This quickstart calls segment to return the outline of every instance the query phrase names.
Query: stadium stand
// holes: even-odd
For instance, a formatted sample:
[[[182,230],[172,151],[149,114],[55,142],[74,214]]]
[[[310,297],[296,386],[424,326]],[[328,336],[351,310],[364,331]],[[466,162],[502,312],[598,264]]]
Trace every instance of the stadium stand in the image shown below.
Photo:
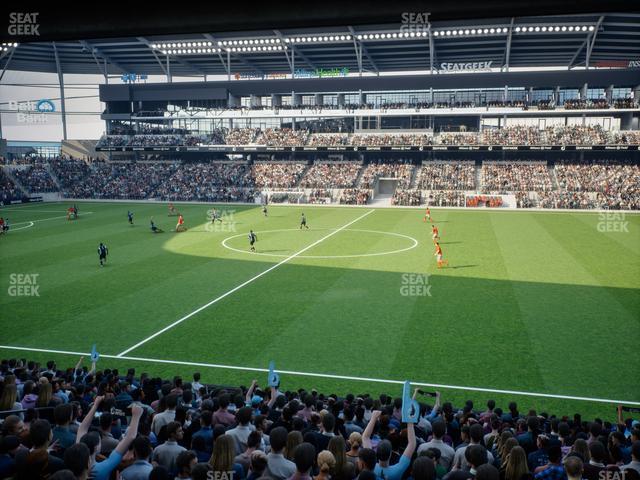
[[[197,135],[193,134],[148,134],[126,135],[105,135],[98,141],[98,147],[169,147],[205,145],[263,145],[271,147],[335,147],[349,145],[363,147],[449,145],[465,146],[470,145],[531,145],[598,145],[631,144],[636,145],[640,143],[640,134],[636,131],[608,131],[599,126],[558,126],[541,129],[533,126],[517,125],[500,128],[487,128],[480,132],[446,132],[423,134],[386,133],[370,134],[333,132],[315,133],[308,129],[270,128],[263,130],[253,128],[217,129],[214,133]]]
[[[138,378],[134,368],[123,374],[116,369],[98,370],[81,366],[59,369],[53,360],[42,365],[32,361],[9,359],[0,361],[0,453],[2,478],[24,479],[65,478],[59,471],[70,469],[70,478],[111,477],[150,479],[161,465],[175,478],[209,478],[214,473],[234,471],[234,478],[289,479],[298,472],[315,474],[325,471],[333,477],[348,480],[385,471],[399,479],[408,474],[414,479],[467,478],[475,472],[477,477],[509,480],[562,478],[595,480],[611,472],[633,479],[640,477],[640,431],[637,421],[625,417],[619,407],[617,422],[583,419],[578,413],[572,418],[534,411],[520,411],[516,402],[501,407],[490,399],[484,407],[469,401],[456,407],[438,392],[432,404],[421,403],[416,425],[402,423],[402,400],[391,395],[326,395],[311,389],[284,392],[274,388],[262,388],[255,382],[248,388],[201,383],[201,373],[194,373],[192,382],[177,376],[170,380],[143,374]],[[299,436],[294,443],[287,442],[291,435]],[[377,446],[377,455],[371,448],[373,440]]]
[[[258,195],[277,190],[285,193],[270,199],[291,202],[365,204],[375,197],[378,179],[398,179],[389,204],[408,206],[426,205],[459,207],[474,205],[465,203],[465,194],[515,194],[517,208],[567,208],[640,210],[640,166],[633,162],[611,159],[597,159],[590,161],[561,160],[551,163],[522,158],[515,161],[484,161],[480,167],[470,160],[447,161],[435,159],[418,166],[407,159],[375,158],[365,164],[353,161],[315,161],[311,163],[284,161],[267,161],[255,162],[207,160],[186,162],[176,158],[171,161],[119,162],[95,161],[89,163],[83,160],[56,157],[51,159],[33,158],[16,159],[15,177],[29,194],[58,191],[66,198],[119,199],[149,199],[179,201],[216,201],[253,202]],[[4,172],[2,195],[6,202],[20,196],[20,191]],[[54,182],[51,172],[59,183]]]

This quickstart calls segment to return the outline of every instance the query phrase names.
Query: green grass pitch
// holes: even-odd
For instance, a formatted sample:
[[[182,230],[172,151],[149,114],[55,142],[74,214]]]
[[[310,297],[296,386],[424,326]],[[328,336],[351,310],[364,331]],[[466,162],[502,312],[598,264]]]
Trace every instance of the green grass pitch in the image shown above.
[[[420,209],[384,209],[294,206],[271,206],[266,219],[258,206],[222,206],[224,222],[208,226],[207,211],[212,205],[179,205],[189,231],[173,233],[176,218],[167,216],[167,204],[79,203],[80,220],[65,220],[66,203],[50,203],[4,208],[0,214],[11,219],[12,231],[0,238],[0,345],[86,353],[95,342],[101,354],[116,355],[304,249],[301,253],[126,354],[130,357],[260,368],[274,360],[277,369],[325,374],[598,398],[640,401],[640,355],[640,215],[605,218],[595,213],[432,210],[450,267],[437,271],[429,228]],[[516,400],[524,409],[615,418],[614,405],[587,401],[544,398],[442,388],[443,399],[454,401]],[[264,372],[130,360],[102,358],[98,367],[134,367],[154,375],[189,375],[198,369],[210,383],[247,384],[254,378],[264,381]],[[328,393],[401,393],[401,385],[363,381],[282,374],[282,388],[316,387]],[[71,355],[0,349],[2,358],[56,359],[60,366],[72,366],[77,359]],[[38,296],[10,296],[17,277],[11,274],[37,274]],[[97,245],[104,241],[110,250],[107,267],[98,267]],[[257,254],[248,253],[248,229],[258,232]],[[166,233],[153,235],[148,227],[151,216]],[[298,230],[300,213],[308,217],[309,230]],[[134,212],[134,227],[127,224],[127,208]]]

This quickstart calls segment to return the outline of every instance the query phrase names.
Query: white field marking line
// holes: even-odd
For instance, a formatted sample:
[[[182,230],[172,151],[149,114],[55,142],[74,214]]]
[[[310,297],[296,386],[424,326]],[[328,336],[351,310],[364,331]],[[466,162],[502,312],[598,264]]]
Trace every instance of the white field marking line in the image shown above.
[[[394,236],[405,238],[413,242],[411,246],[401,249],[391,251],[363,254],[341,255],[299,255],[299,258],[316,259],[329,259],[352,258],[390,255],[410,250],[418,246],[419,242],[415,238],[399,233],[369,230],[355,229],[345,229],[345,231],[372,233]],[[245,234],[240,234],[225,238],[221,243],[222,246],[230,250],[244,254],[274,257],[286,257],[286,254],[273,254],[256,252],[256,253],[231,247],[226,244],[227,241],[243,236]],[[260,234],[282,232],[299,230],[297,229],[281,229],[279,230],[271,230],[255,232]]]
[[[374,212],[376,210],[369,210],[369,211],[346,224],[334,230],[327,235],[307,246],[253,277],[230,290],[174,322],[127,349],[117,355],[117,357],[121,357],[142,345],[186,320],[251,283],[310,249],[365,217]]]
[[[10,227],[10,229],[9,231],[13,232],[29,228],[34,226],[35,225],[33,221],[29,221],[31,222],[20,222],[23,223],[28,223],[28,225],[23,226],[16,228]]]
[[[467,391],[536,397],[593,402],[601,403],[631,405],[640,406],[640,401],[630,401],[610,399],[563,395],[500,389],[439,384],[411,381],[411,385],[418,386]],[[149,358],[117,355],[100,354],[100,358],[177,365],[234,370],[253,372],[269,372],[267,368],[248,367],[218,364]],[[296,376],[311,377],[390,384],[404,385],[404,380],[393,380],[318,373],[283,370],[277,370],[278,373]],[[90,353],[12,346],[0,345],[1,349],[80,356],[88,356]]]
[[[12,223],[14,225],[25,224],[29,223],[47,221],[55,219],[60,219],[67,218],[66,214],[63,216],[51,217],[43,219],[38,219],[31,221],[20,222]],[[82,215],[89,215],[94,213],[95,212],[86,211],[88,212],[83,212]]]
[[[3,208],[5,209],[0,208],[0,212],[5,211],[17,211],[26,212],[33,213],[31,212],[42,213],[65,213],[65,211],[61,210],[43,210],[29,209],[25,207],[23,208]]]

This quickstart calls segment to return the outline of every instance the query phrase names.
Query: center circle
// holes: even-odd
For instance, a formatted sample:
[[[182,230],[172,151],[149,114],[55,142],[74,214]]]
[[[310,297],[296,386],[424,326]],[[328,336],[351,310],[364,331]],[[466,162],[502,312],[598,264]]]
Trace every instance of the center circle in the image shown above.
[[[336,255],[296,255],[296,258],[321,259],[329,259],[350,258],[367,257],[389,255],[400,253],[410,250],[417,247],[419,243],[416,239],[410,236],[398,233],[381,231],[357,229],[350,229],[346,228],[339,231],[346,231],[368,233],[378,234],[399,237],[409,240],[413,243],[408,247],[395,250],[362,254]],[[243,233],[225,238],[221,243],[223,247],[236,252],[252,255],[286,258],[296,254],[282,254],[253,252],[228,246],[227,242],[236,238],[243,237],[248,234]],[[274,233],[292,231],[297,231],[300,229],[294,228],[286,229],[270,230],[255,232],[257,234]]]

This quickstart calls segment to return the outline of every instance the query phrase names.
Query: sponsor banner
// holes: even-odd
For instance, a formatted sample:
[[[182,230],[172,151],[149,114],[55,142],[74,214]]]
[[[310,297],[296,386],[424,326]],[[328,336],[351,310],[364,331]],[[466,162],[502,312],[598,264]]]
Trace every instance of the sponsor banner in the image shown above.
[[[604,60],[600,61],[596,61],[593,65],[597,68],[640,68],[640,60]]]
[[[96,147],[96,151],[111,152],[132,152],[137,151],[154,152],[278,152],[325,151],[339,152],[390,151],[524,151],[621,151],[639,151],[639,145],[603,145],[585,146],[567,145],[521,146],[482,145],[474,146],[434,146],[430,145],[418,146],[386,146],[378,147],[356,146],[326,147],[286,147],[242,146],[212,145],[210,146],[188,147],[184,146],[180,147]]]

